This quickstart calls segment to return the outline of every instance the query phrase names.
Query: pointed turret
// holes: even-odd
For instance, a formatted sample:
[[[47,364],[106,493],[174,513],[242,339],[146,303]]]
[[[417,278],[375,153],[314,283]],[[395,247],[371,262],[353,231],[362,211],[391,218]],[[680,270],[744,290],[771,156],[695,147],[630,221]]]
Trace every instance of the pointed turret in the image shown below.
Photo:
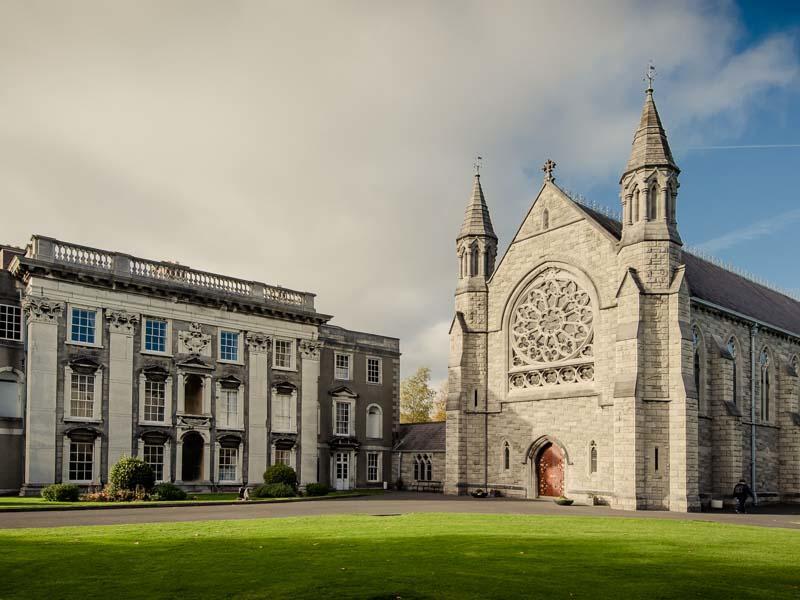
[[[631,154],[622,178],[633,171],[643,168],[652,168],[667,167],[679,173],[679,169],[675,163],[653,97],[653,87],[648,87],[639,125],[633,140]]]
[[[457,240],[470,236],[482,236],[498,240],[494,232],[488,208],[485,199],[480,180],[480,173],[475,173],[474,178],[472,193],[466,209],[463,223],[459,234]]]
[[[622,245],[625,246],[643,241],[669,241],[679,245],[681,241],[677,230],[676,207],[679,169],[674,160],[653,96],[652,80],[654,73],[652,66],[648,73],[649,84],[645,92],[645,99],[639,125],[634,135],[631,154],[620,180],[623,221]]]

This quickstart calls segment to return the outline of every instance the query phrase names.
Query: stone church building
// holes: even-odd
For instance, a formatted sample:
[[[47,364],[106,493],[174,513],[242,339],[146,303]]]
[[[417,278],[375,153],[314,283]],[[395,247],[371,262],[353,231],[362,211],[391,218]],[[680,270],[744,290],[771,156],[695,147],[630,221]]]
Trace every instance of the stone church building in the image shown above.
[[[726,498],[740,477],[750,481],[760,500],[800,501],[800,302],[682,250],[677,208],[680,170],[674,160],[654,102],[652,89],[648,89],[631,153],[620,179],[621,223],[575,201],[556,185],[551,160],[545,166],[545,181],[504,256],[497,260],[497,243],[478,173],[456,245],[459,266],[450,342],[446,436],[446,494],[464,494],[483,487],[526,498],[566,495],[579,501],[602,503],[622,509],[698,510],[707,500]]]

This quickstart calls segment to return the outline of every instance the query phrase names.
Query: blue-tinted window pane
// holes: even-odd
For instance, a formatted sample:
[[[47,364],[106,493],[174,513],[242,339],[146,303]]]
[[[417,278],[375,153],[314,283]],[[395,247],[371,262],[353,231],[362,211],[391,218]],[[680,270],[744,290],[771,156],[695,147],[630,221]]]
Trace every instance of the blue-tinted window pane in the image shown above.
[[[73,308],[71,314],[72,318],[71,337],[71,341],[75,342],[93,344],[95,343],[95,328],[96,312],[89,310]]]
[[[223,360],[227,360],[234,361],[238,360],[238,335],[236,332],[222,331],[220,335],[220,358]]]
[[[163,321],[147,319],[145,325],[145,348],[147,351],[160,352],[166,352],[166,348],[167,322]]]

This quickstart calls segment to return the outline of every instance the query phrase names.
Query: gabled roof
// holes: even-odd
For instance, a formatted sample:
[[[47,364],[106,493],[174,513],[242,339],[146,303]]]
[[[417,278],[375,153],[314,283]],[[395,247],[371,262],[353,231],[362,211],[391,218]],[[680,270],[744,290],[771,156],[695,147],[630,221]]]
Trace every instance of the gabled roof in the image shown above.
[[[800,302],[777,291],[764,286],[688,252],[684,251],[683,258],[686,269],[686,276],[692,296],[762,322],[795,334],[800,338]],[[581,205],[582,209],[619,240],[623,228],[620,222],[594,210]]]
[[[679,170],[673,158],[653,97],[653,91],[650,87],[647,91],[639,126],[634,136],[631,153],[623,177],[634,170],[645,167],[669,167],[679,172]]]
[[[394,449],[400,451],[421,451],[444,452],[446,447],[446,423],[443,421],[435,422],[407,424],[400,424],[399,429],[399,440]]]
[[[483,236],[497,239],[493,229],[489,212],[480,181],[480,174],[474,176],[473,190],[465,212],[464,220],[459,234],[458,239],[468,236]]]

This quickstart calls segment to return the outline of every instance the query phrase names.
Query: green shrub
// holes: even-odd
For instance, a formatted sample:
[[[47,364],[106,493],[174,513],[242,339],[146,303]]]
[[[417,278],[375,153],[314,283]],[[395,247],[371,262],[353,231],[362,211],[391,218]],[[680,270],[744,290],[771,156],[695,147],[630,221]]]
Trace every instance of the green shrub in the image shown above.
[[[75,502],[79,500],[80,491],[78,486],[74,484],[55,484],[46,487],[41,490],[41,497],[50,502]]]
[[[306,487],[305,492],[307,496],[325,496],[330,492],[330,488],[326,484],[320,483],[309,483]]]
[[[152,468],[140,458],[124,456],[112,467],[109,478],[110,482],[117,490],[136,490],[137,486],[141,486],[146,493],[152,490],[155,482],[155,477]]]
[[[281,463],[270,466],[264,473],[264,483],[269,484],[282,483],[290,486],[293,490],[297,490],[297,476],[295,470],[291,467]]]
[[[271,483],[257,486],[250,495],[257,498],[284,498],[296,496],[295,490],[290,485],[283,483]]]
[[[169,483],[162,483],[155,486],[153,490],[153,499],[161,501],[170,501],[185,500],[187,497],[187,493],[173,484]]]

